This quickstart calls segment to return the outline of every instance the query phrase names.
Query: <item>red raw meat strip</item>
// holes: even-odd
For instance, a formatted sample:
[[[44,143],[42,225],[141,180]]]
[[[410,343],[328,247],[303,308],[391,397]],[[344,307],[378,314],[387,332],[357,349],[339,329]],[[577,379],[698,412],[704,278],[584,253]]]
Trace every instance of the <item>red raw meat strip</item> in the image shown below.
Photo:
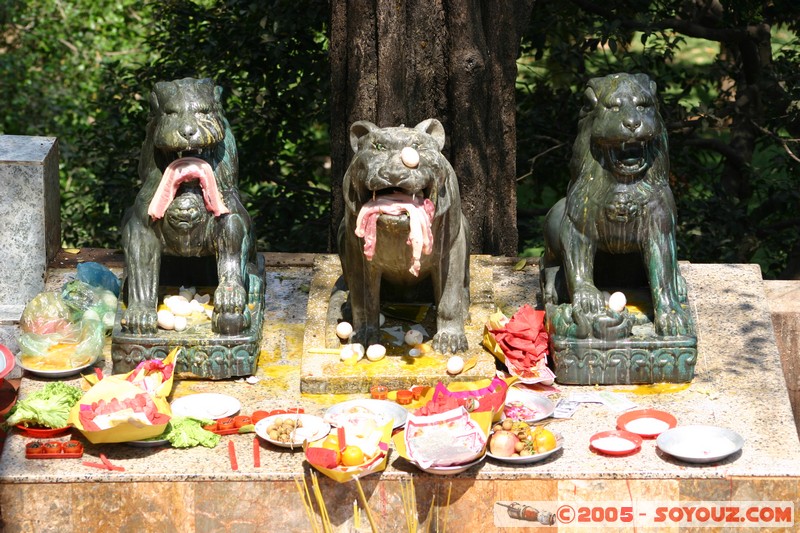
[[[185,157],[173,161],[165,170],[155,194],[148,207],[148,214],[154,219],[159,219],[163,217],[166,210],[174,198],[181,183],[197,179],[203,191],[204,202],[207,209],[216,216],[230,212],[224,203],[216,183],[211,166],[204,160],[192,157]]]
[[[355,233],[359,237],[364,238],[364,253],[368,261],[374,256],[377,238],[377,219],[382,214],[395,215],[408,214],[410,229],[407,244],[412,247],[412,263],[409,271],[415,276],[419,276],[421,254],[429,255],[433,249],[433,238],[431,226],[435,209],[434,203],[427,199],[420,201],[415,198],[403,193],[392,193],[379,197],[364,204],[358,214]]]

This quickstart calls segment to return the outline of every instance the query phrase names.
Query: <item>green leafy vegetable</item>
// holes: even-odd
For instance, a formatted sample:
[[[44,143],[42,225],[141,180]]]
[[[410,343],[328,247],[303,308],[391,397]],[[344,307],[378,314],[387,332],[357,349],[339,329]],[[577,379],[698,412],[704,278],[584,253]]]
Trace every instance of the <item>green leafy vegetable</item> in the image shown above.
[[[186,448],[201,445],[209,448],[213,448],[219,443],[220,439],[219,435],[204,429],[202,426],[213,423],[213,420],[204,420],[191,417],[185,417],[177,416],[172,418],[161,438],[168,440],[174,448]]]
[[[27,426],[40,426],[52,428],[66,427],[70,411],[84,394],[80,388],[60,382],[49,382],[41,389],[30,394],[23,399],[18,401],[11,410],[6,420],[8,426],[23,424]]]

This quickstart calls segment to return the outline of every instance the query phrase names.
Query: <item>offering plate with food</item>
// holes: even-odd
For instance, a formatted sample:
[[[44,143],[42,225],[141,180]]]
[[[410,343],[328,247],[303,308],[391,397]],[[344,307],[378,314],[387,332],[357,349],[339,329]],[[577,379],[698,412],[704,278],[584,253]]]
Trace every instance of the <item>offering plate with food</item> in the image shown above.
[[[47,382],[42,388],[29,394],[17,402],[10,410],[4,422],[10,426],[14,426],[22,433],[27,436],[37,438],[51,438],[65,434],[70,430],[69,421],[70,411],[83,395],[83,391],[79,388],[62,382]]]
[[[503,418],[508,418],[514,420],[521,420],[531,424],[552,416],[555,409],[553,402],[535,391],[517,386],[511,386],[507,391],[503,413]]]
[[[392,418],[380,424],[371,416],[355,416],[339,420],[339,425],[322,439],[303,444],[306,458],[311,465],[328,477],[338,482],[345,482],[355,477],[360,477],[384,470],[387,462],[389,446],[393,425]]]
[[[384,400],[366,399],[355,399],[335,404],[326,411],[324,417],[325,421],[336,427],[348,424],[357,424],[362,420],[367,418],[371,419],[381,426],[388,422],[392,422],[392,428],[396,429],[405,425],[408,411],[396,403]]]
[[[597,433],[590,438],[590,449],[606,455],[617,456],[623,456],[635,454],[641,449],[642,439],[639,435],[623,430],[611,430]]]
[[[330,432],[331,426],[320,417],[301,413],[295,414],[276,414],[259,420],[255,425],[255,431],[258,436],[270,443],[280,447],[301,449],[305,441],[310,442],[324,438]]]
[[[562,448],[563,444],[563,436],[542,426],[534,426],[519,420],[515,421],[507,418],[500,423],[494,425],[488,441],[488,455],[492,458],[504,462],[516,464],[530,464],[544,460]]]
[[[617,428],[626,431],[636,434],[645,439],[653,439],[665,431],[675,427],[677,423],[676,417],[666,412],[654,409],[640,409],[638,410],[630,411],[620,416],[617,420]]]
[[[448,475],[459,473],[480,462],[485,455],[487,436],[492,417],[491,411],[469,413],[463,406],[452,410],[425,416],[409,415],[405,430],[395,434],[393,440],[398,453],[420,469],[433,474]]]

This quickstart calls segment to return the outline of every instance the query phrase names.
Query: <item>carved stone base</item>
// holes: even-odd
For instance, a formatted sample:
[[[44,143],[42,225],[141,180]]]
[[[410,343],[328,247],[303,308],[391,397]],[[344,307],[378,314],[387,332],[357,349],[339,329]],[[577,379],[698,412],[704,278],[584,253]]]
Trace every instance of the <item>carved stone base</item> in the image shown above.
[[[176,376],[185,379],[211,379],[216,380],[256,374],[262,333],[264,298],[263,267],[258,277],[251,275],[251,292],[249,299],[251,314],[251,324],[249,329],[238,335],[223,335],[212,332],[210,321],[189,328],[181,332],[160,330],[154,335],[140,335],[123,332],[120,325],[122,313],[122,301],[118,310],[112,335],[111,353],[114,373],[124,373],[133,369],[142,361],[153,359],[163,359],[173,348],[182,347],[176,358]]]
[[[697,340],[695,336],[683,336],[665,337],[656,335],[652,323],[647,322],[634,327],[633,333],[630,337],[614,340],[603,340],[591,337],[581,339],[555,334],[551,319],[557,306],[547,305],[547,324],[550,335],[550,353],[556,381],[562,384],[589,385],[606,385],[672,383],[687,383],[692,381],[697,360]]]

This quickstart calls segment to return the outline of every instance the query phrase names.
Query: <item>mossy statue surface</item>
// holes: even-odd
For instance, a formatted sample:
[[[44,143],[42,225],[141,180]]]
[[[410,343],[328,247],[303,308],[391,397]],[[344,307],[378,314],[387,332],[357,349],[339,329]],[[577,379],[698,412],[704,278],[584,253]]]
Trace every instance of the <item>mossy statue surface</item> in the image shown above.
[[[467,351],[468,345],[465,330],[469,306],[469,266],[467,221],[462,212],[458,182],[454,170],[441,152],[445,142],[443,125],[437,119],[428,119],[413,127],[379,127],[369,121],[357,121],[351,127],[351,143],[355,155],[344,177],[343,189],[346,212],[339,231],[339,250],[344,278],[349,290],[348,302],[355,331],[353,340],[368,345],[380,341],[379,317],[381,301],[433,301],[436,305],[436,330],[432,345],[440,353]]]
[[[259,293],[263,299],[263,264],[259,264],[250,216],[240,201],[238,189],[238,157],[235,139],[221,107],[221,89],[211,79],[185,79],[157,82],[150,95],[150,112],[139,164],[139,176],[143,186],[122,222],[122,239],[126,270],[124,301],[119,327],[120,334],[131,337],[153,335],[150,344],[159,344],[157,339],[167,334],[157,328],[157,308],[162,285],[213,285],[213,309],[210,331],[205,333],[202,340],[186,340],[185,347],[214,342],[215,337],[249,336],[253,325],[252,303],[260,310]],[[220,361],[211,365],[204,356],[190,364],[188,355],[178,365],[224,369],[203,371],[217,377],[236,375],[249,365]],[[132,356],[126,352],[126,365],[151,355]],[[238,342],[223,340],[220,345],[239,346]],[[215,357],[229,357],[226,352]],[[229,371],[235,365],[239,370]]]
[[[675,343],[681,345],[669,370],[659,369],[655,378],[651,361],[644,370],[640,358],[634,378],[631,357],[619,362],[620,352],[614,353],[613,372],[604,377],[596,373],[588,379],[587,359],[568,354],[570,370],[562,366],[560,382],[610,382],[686,381],[691,380],[696,353],[692,319],[686,303],[687,287],[678,265],[676,254],[676,208],[668,182],[669,164],[667,132],[658,110],[656,84],[647,75],[620,73],[590,80],[584,93],[584,105],[570,163],[571,179],[566,196],[551,209],[545,220],[545,251],[540,264],[543,299],[548,311],[548,322],[554,342],[581,339],[594,351],[592,366],[605,366],[611,349],[663,350]],[[646,289],[646,312],[635,315],[624,309],[612,309],[607,304],[609,290],[620,290],[632,297],[641,287]],[[559,349],[555,349],[554,357],[559,368]]]

